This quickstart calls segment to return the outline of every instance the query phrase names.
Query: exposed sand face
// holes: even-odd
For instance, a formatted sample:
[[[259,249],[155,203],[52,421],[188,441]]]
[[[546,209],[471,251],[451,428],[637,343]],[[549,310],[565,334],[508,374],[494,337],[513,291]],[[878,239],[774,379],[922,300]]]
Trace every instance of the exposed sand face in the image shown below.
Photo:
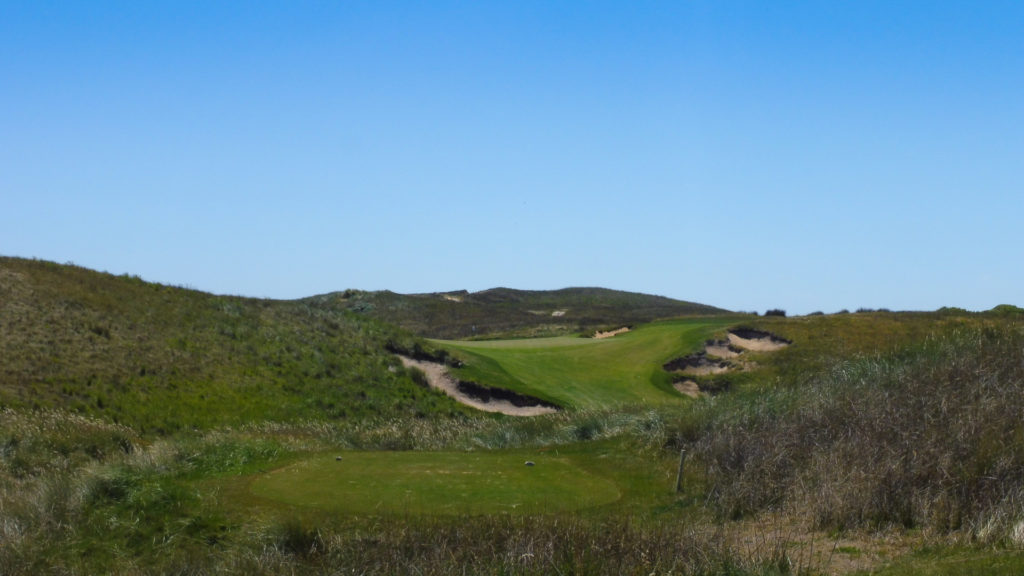
[[[552,318],[553,317],[561,317],[565,315],[567,311],[568,310],[556,310],[551,313]]]
[[[705,351],[708,356],[711,356],[724,359],[728,359],[738,357],[740,353],[732,350],[727,344],[715,342],[717,343],[707,345]]]
[[[506,400],[492,398],[486,401],[470,396],[459,390],[457,381],[449,375],[444,365],[435,362],[421,361],[406,357],[400,356],[401,361],[405,367],[415,367],[424,372],[431,387],[438,389],[461,403],[486,412],[493,412],[516,416],[532,416],[557,412],[555,408],[540,405],[532,406],[517,406]]]
[[[789,346],[789,341],[764,331],[742,328],[728,333],[728,340],[708,340],[703,351],[689,356],[678,358],[663,365],[664,369],[672,373],[694,378],[725,373],[735,370],[749,370],[754,368],[755,364],[747,359],[746,352],[773,352]],[[699,384],[693,380],[682,380],[673,384],[674,388],[682,394],[693,397],[697,397],[703,394],[700,390]]]
[[[701,376],[725,373],[731,370],[730,366],[726,366],[710,363],[708,364],[688,367],[679,371],[681,374],[693,376]]]
[[[678,382],[673,385],[675,389],[684,395],[694,398],[698,398],[701,393],[698,384],[690,379],[682,382]]]
[[[629,332],[630,328],[626,327],[621,328],[605,332],[596,331],[592,338],[599,339],[603,339],[613,337],[619,334]]]
[[[770,336],[755,338],[743,338],[735,334],[730,332],[728,336],[730,343],[738,347],[748,350],[758,352],[771,352],[780,350],[787,347],[789,344],[780,340],[774,339]]]
[[[729,363],[723,361],[711,359],[703,353],[700,353],[677,359],[663,365],[664,369],[670,372],[690,376],[703,376],[722,373],[730,371],[732,367]]]

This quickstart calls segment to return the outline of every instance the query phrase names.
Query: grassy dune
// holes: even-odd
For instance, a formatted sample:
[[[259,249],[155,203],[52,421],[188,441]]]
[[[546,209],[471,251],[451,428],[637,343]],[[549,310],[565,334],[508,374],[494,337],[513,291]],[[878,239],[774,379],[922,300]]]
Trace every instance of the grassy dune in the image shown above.
[[[7,574],[281,574],[699,574],[704,575],[1021,573],[1024,511],[1024,311],[1008,306],[978,315],[950,309],[932,313],[871,312],[797,318],[710,317],[654,322],[608,340],[563,337],[540,340],[434,342],[467,361],[459,376],[551,399],[572,408],[555,414],[521,419],[472,413],[418,384],[387,349],[424,350],[425,343],[402,331],[319,301],[280,302],[217,296],[48,263],[0,258],[0,572]],[[755,369],[700,378],[702,384],[720,384],[721,395],[691,401],[677,396],[660,364],[691,351],[736,322],[792,340],[786,350],[743,357]],[[681,493],[673,491],[679,450],[688,451]]]
[[[457,413],[464,410],[447,397],[418,385],[386,349],[389,343],[411,341],[412,337],[401,330],[339,310],[320,309],[300,301],[281,301],[213,295],[193,290],[145,282],[135,277],[110,275],[70,265],[11,258],[0,258],[0,408],[62,409],[130,425],[143,432],[162,433],[270,420],[362,418],[381,415]]]
[[[576,408],[597,408],[634,403],[656,405],[679,403],[683,397],[671,387],[671,379],[661,366],[672,358],[699,350],[708,338],[739,320],[726,316],[661,321],[639,327],[635,330],[606,339],[567,337],[490,341],[436,341],[437,345],[457,351],[466,364],[456,372],[462,378],[527,394],[564,406]]]

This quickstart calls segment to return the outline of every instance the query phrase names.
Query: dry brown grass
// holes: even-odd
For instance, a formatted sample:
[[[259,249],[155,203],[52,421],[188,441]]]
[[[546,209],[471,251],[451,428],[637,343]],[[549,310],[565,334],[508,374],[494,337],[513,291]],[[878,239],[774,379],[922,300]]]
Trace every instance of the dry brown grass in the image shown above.
[[[904,351],[843,362],[804,386],[781,386],[708,409],[705,428],[694,448],[707,466],[711,501],[726,517],[737,517],[768,509],[784,510],[812,519],[817,526],[833,528],[890,526],[923,527],[943,532],[962,531],[991,541],[1009,537],[1024,515],[1024,398],[1024,336],[1019,328],[1012,326],[955,330]]]

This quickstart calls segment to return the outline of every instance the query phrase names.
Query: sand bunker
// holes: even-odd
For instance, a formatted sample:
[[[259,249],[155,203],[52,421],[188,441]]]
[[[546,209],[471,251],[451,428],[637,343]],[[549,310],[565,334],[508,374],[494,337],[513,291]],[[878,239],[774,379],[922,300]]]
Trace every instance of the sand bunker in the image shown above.
[[[757,330],[747,329],[738,329],[729,331],[728,338],[730,343],[735,346],[747,350],[757,352],[770,352],[780,350],[790,345],[790,341],[778,337],[770,333]]]
[[[677,358],[663,365],[665,371],[694,378],[716,375],[737,370],[752,370],[756,365],[747,359],[746,352],[773,352],[787,347],[791,342],[768,332],[746,328],[738,328],[728,331],[728,340],[707,340],[703,351],[683,357]],[[695,397],[708,393],[715,394],[723,390],[722,386],[716,386],[717,379],[704,380],[706,386],[703,392],[695,380],[686,379],[677,381],[673,385],[677,391],[685,395]]]
[[[697,366],[687,368],[680,371],[681,374],[693,376],[704,376],[724,373],[730,371],[731,367],[727,365],[709,364]]]
[[[663,368],[667,371],[693,376],[703,376],[723,373],[728,371],[732,368],[728,363],[721,361],[711,359],[703,352],[675,359],[663,365]]]
[[[619,334],[628,332],[630,331],[629,327],[624,327],[606,332],[597,331],[593,336],[594,339],[603,339],[613,337]]]
[[[436,362],[423,361],[401,356],[399,357],[405,367],[414,367],[424,372],[431,387],[438,389],[461,403],[486,412],[493,412],[516,416],[532,416],[557,412],[555,407],[540,404],[520,405],[525,397],[506,391],[500,395],[509,397],[507,398],[498,397],[498,391],[487,389],[471,383],[461,383],[451,377],[444,365]],[[509,398],[515,398],[521,401],[515,402]]]
[[[694,398],[698,398],[701,394],[700,388],[697,383],[691,380],[687,380],[680,382],[676,382],[673,386],[677,391],[684,395]]]
[[[705,350],[706,354],[713,357],[727,359],[738,357],[741,353],[738,351],[733,349],[728,341],[711,340],[706,343]]]

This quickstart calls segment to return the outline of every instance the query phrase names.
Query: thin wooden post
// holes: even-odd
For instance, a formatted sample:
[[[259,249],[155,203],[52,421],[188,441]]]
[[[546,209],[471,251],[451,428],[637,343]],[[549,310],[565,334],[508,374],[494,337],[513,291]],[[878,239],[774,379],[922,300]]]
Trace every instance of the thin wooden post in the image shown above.
[[[682,484],[682,480],[685,460],[686,454],[686,450],[683,448],[680,452],[679,464],[678,469],[675,490],[676,494],[677,493],[681,492]]]

